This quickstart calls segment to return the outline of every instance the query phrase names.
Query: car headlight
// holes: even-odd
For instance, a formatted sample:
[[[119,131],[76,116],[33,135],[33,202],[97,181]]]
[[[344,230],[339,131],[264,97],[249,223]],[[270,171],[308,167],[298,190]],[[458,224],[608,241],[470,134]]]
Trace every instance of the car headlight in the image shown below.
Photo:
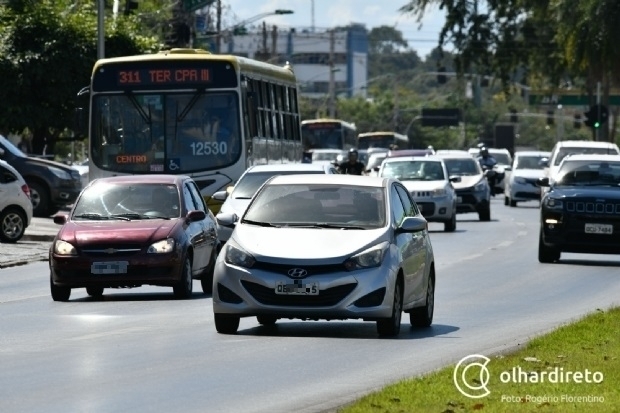
[[[75,247],[71,244],[65,241],[59,240],[54,243],[54,253],[58,255],[69,256],[75,256],[77,255],[77,251]]]
[[[381,265],[383,259],[388,247],[388,242],[383,242],[351,257],[344,262],[345,268],[348,271],[367,268],[377,267]]]
[[[555,210],[562,210],[563,208],[563,201],[555,198],[548,197],[547,199],[546,197],[544,204],[548,209]]]
[[[48,170],[54,174],[54,175],[60,179],[65,180],[71,180],[72,178],[70,174],[64,170],[61,169],[56,167],[51,166],[47,166]],[[79,178],[79,173],[78,176]]]
[[[520,184],[526,184],[527,182],[527,180],[525,178],[521,177],[516,177],[515,179],[515,183]]]
[[[486,189],[487,185],[486,181],[482,180],[481,181],[477,183],[474,187],[474,191],[479,192],[479,191],[483,191]]]
[[[172,252],[174,249],[175,243],[174,239],[168,238],[169,239],[162,240],[154,243],[149,246],[146,253],[153,253],[157,254],[166,253]]]
[[[440,197],[445,196],[447,192],[445,188],[437,188],[432,192],[432,196],[435,197]]]
[[[254,265],[256,261],[254,257],[250,254],[239,247],[235,246],[229,241],[226,246],[225,258],[225,262],[229,264],[237,266],[246,268],[250,268]]]

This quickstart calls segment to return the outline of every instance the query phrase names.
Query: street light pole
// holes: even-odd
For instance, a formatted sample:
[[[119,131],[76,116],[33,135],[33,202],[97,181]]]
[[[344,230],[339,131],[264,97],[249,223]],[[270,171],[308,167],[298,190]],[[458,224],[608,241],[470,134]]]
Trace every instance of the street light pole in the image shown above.
[[[105,4],[105,0],[98,0],[97,3],[98,8],[97,21],[98,32],[97,51],[97,55],[98,59],[103,59],[105,56],[105,37],[104,16],[105,10],[104,6]]]

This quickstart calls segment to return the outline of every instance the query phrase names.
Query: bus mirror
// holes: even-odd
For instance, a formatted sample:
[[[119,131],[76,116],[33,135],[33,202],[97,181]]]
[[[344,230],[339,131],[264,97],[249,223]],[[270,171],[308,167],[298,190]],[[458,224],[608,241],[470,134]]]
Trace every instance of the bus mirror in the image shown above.
[[[74,115],[74,131],[76,138],[80,139],[85,137],[85,111],[81,108],[75,108]]]

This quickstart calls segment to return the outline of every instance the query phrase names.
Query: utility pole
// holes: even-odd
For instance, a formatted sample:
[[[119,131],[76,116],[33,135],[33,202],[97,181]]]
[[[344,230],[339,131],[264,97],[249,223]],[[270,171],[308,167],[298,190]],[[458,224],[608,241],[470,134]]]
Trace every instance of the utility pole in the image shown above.
[[[278,54],[277,53],[277,42],[278,32],[277,27],[275,24],[272,29],[272,43],[271,58],[269,59],[271,63],[275,62],[275,60]]]
[[[315,31],[315,15],[314,0],[311,0],[311,32],[314,33]]]
[[[329,67],[329,88],[328,92],[329,104],[329,109],[328,113],[331,118],[335,118],[335,53],[335,33],[334,29],[330,29],[329,35],[330,37]]]
[[[220,54],[221,50],[221,41],[222,19],[222,0],[217,0],[216,9],[216,33],[217,31],[216,39],[216,53]]]
[[[103,59],[105,56],[105,26],[104,22],[105,8],[105,0],[98,0],[97,3],[98,8],[97,19],[98,32],[97,51],[98,59]]]
[[[597,112],[596,117],[600,121],[601,93],[601,83],[599,80],[597,83],[597,89],[596,102],[598,114]],[[599,141],[600,139],[600,126],[599,128],[595,128],[595,141]]]

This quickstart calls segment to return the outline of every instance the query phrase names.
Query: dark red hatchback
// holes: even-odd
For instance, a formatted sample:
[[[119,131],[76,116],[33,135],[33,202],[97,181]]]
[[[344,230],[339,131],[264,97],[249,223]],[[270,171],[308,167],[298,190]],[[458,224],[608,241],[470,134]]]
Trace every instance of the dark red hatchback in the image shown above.
[[[89,296],[100,297],[106,288],[131,288],[146,285],[167,286],[172,287],[176,298],[189,298],[192,293],[193,279],[200,279],[204,293],[211,293],[214,264],[219,248],[215,219],[207,207],[196,184],[188,175],[142,175],[104,178],[93,181],[82,191],[69,215],[56,215],[53,222],[62,225],[50,248],[49,257],[51,294],[54,301],[68,301],[72,288],[85,288]]]

